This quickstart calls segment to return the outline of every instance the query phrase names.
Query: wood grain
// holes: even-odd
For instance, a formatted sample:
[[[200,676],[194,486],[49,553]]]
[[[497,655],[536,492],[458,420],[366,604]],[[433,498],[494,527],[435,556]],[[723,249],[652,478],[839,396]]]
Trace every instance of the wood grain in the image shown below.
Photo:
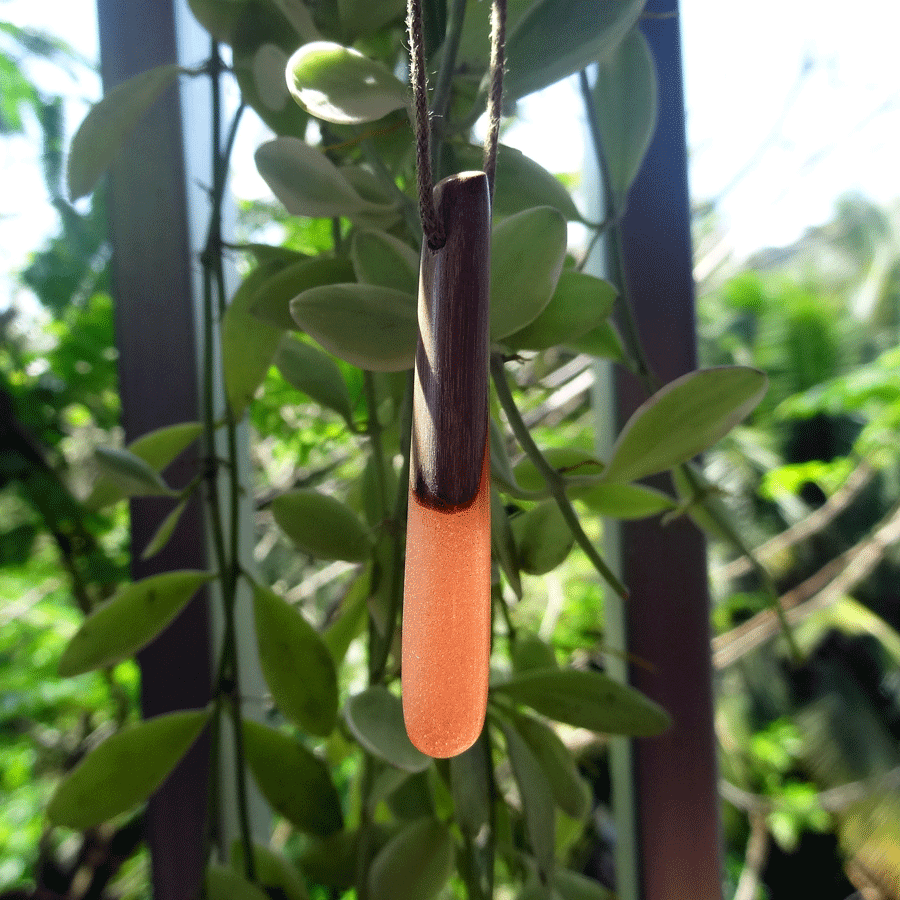
[[[487,176],[482,172],[467,172],[442,180],[434,189],[436,208],[445,228],[446,244],[435,252],[425,243],[422,254],[418,305],[419,333],[415,370],[414,417],[411,456],[412,487],[419,501],[439,509],[454,509],[471,504],[478,489],[487,430],[489,324],[488,319],[490,235],[490,206]]]

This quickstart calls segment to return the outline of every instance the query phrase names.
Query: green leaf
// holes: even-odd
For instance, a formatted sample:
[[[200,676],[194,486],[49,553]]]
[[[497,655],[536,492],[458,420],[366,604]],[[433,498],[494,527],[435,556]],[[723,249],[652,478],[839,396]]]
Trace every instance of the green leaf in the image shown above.
[[[559,447],[544,450],[543,455],[552,468],[562,475],[574,486],[586,486],[597,482],[605,469],[605,464],[592,454],[574,447]],[[544,477],[530,458],[525,456],[515,465],[513,472],[515,480],[524,490],[549,494],[549,487]]]
[[[340,284],[314,288],[304,292],[291,302],[290,309],[295,321],[328,351],[357,367],[374,371],[402,371],[413,367],[418,336],[415,296],[391,289],[361,284]]]
[[[304,0],[273,0],[273,4],[290,24],[301,40],[305,42],[318,39],[319,35],[310,7]]]
[[[188,5],[192,13],[197,20],[216,40],[227,43],[231,42],[237,23],[249,5],[249,0],[188,0]]]
[[[162,427],[142,435],[130,444],[128,448],[133,454],[141,458],[156,471],[161,472],[203,433],[204,426],[198,422],[185,422]]]
[[[260,886],[270,896],[276,895],[287,900],[307,900],[308,895],[304,881],[296,869],[286,857],[264,844],[253,842],[251,849],[256,877]],[[232,844],[231,851],[232,868],[239,873],[245,871],[245,856],[243,844],[240,839],[235,839]]]
[[[175,82],[182,69],[173,63],[144,72],[118,85],[106,94],[100,102],[93,106],[73,137],[68,158],[68,182],[70,199],[75,200],[89,194],[117,156],[127,136],[163,92]]]
[[[339,170],[351,186],[370,206],[349,216],[355,224],[362,228],[381,230],[389,229],[395,226],[402,217],[401,203],[397,192],[392,189],[388,190],[378,176],[371,171],[358,165],[343,165]],[[405,117],[396,127],[407,127],[409,118]],[[384,121],[392,122],[394,115]]]
[[[54,825],[67,827],[82,831],[94,827],[136,807],[147,799],[161,784],[198,737],[208,720],[208,713],[202,710],[166,714],[135,724],[127,725],[100,744],[63,779],[47,806],[47,816]]]
[[[494,227],[492,237],[491,260],[491,340],[500,340],[520,330],[538,316],[550,301],[559,279],[565,257],[567,238],[566,220],[558,210],[545,206],[525,211],[509,217]]]
[[[386,208],[366,201],[323,153],[295,137],[281,137],[260,145],[255,154],[256,164],[261,175],[289,213],[300,216],[319,217],[353,216],[358,213],[381,213]]]
[[[424,817],[432,817],[436,815],[436,807],[439,803],[444,809],[449,809],[450,803],[447,787],[443,781],[430,777],[428,771],[416,773],[403,773],[407,775],[386,799],[387,806],[394,817],[405,822],[414,821]]]
[[[571,341],[569,345],[576,350],[596,357],[609,359],[613,361],[623,361],[625,357],[621,339],[613,325],[609,322],[604,322],[584,335]]]
[[[676,508],[677,504],[673,499],[661,491],[640,485],[611,482],[598,484],[588,488],[579,488],[571,491],[572,498],[580,501],[594,514],[624,520],[635,520],[657,515]]]
[[[491,540],[494,557],[498,563],[515,595],[521,600],[522,596],[522,588],[519,570],[518,553],[509,520],[501,497],[495,486],[491,484]]]
[[[499,484],[504,492],[516,496],[522,492],[515,479],[506,450],[506,444],[500,427],[492,416],[489,421],[490,437],[491,469],[492,480]]]
[[[560,180],[518,149],[499,144],[492,209],[495,217],[504,217],[537,207],[548,206],[557,209],[569,220],[581,221],[582,217],[565,187]],[[457,167],[461,170],[481,170],[483,163],[483,148],[470,145],[456,148]]]
[[[555,859],[555,814],[553,794],[548,779],[528,745],[511,725],[501,722],[507,745],[507,750],[514,777],[518,786],[522,804],[526,831],[531,848],[539,868],[545,875],[553,871]]]
[[[285,78],[285,72],[289,59],[288,54],[278,45],[271,43],[263,43],[256,50],[249,62],[249,70],[253,78],[257,102],[254,106],[263,105],[268,112],[273,114],[282,112],[290,101],[291,97]]]
[[[336,499],[311,489],[299,489],[274,498],[271,505],[275,520],[288,537],[302,550],[315,558],[361,562],[368,558],[372,545],[368,532],[363,524],[351,509]]]
[[[657,87],[655,67],[651,50],[639,29],[633,28],[621,43],[604,54],[599,60],[597,81],[593,91],[594,105],[611,187],[615,196],[614,209],[620,213],[624,208],[626,195],[638,172],[651,141],[657,119]]]
[[[638,408],[626,424],[613,447],[612,456],[604,476],[609,481],[630,482],[671,468],[686,461],[714,444],[752,411],[762,398],[767,388],[767,377],[758,370],[742,367],[721,367],[692,372],[669,383]]]
[[[174,507],[161,523],[141,554],[141,559],[146,560],[150,559],[162,550],[171,538],[174,531],[188,503],[187,497]]]
[[[338,413],[349,425],[353,426],[350,395],[345,381],[336,363],[322,351],[289,335],[285,335],[280,343],[275,355],[275,364],[284,378],[290,385],[306,394],[317,403]]]
[[[467,6],[458,58],[458,64],[466,66],[470,70],[480,72],[487,71],[490,56],[491,6],[485,3],[475,3]],[[506,35],[510,35],[517,23],[535,0],[507,0]],[[481,168],[480,164],[475,168]]]
[[[187,604],[200,587],[217,577],[207,572],[184,570],[151,576],[126,586],[113,597],[90,614],[70,641],[60,660],[58,673],[63,677],[70,677],[103,667],[113,665],[131,656],[158,635]]]
[[[261,668],[276,705],[284,715],[309,733],[326,736],[332,732],[337,721],[338,701],[337,675],[334,662],[322,638],[296,609],[272,591],[258,584],[253,584],[253,596],[257,643]]]
[[[432,900],[438,896],[449,879],[454,866],[454,845],[449,829],[442,823],[430,818],[426,818],[410,824],[397,834],[378,854],[373,861],[369,873],[370,900]]]
[[[409,772],[420,772],[426,770],[432,759],[416,749],[407,736],[400,699],[383,686],[372,686],[349,699],[345,711],[345,717],[351,732],[366,750],[394,766]]]
[[[162,471],[203,433],[203,424],[195,422],[186,422],[160,428],[147,433],[134,441],[127,448],[128,452],[141,460],[157,473]],[[112,477],[101,474],[93,486],[90,496],[85,502],[89,509],[100,509],[131,496]]]
[[[283,334],[283,330],[260,320],[249,311],[258,290],[274,273],[282,268],[279,262],[261,266],[250,273],[240,285],[226,311],[221,328],[223,374],[227,398],[235,419],[240,419],[271,366]]]
[[[95,451],[95,457],[102,477],[109,480],[123,497],[154,496],[174,496],[178,493],[171,489],[164,481],[157,471],[142,459],[129,450],[110,447],[98,447]]]
[[[511,647],[511,659],[513,672],[517,674],[535,669],[559,667],[553,647],[535,634],[517,631],[515,639]]]
[[[546,500],[512,519],[511,526],[518,552],[519,562],[522,570],[533,575],[543,575],[553,570],[563,562],[573,547],[574,538],[555,500]]]
[[[249,309],[250,313],[268,324],[284,330],[294,330],[297,326],[290,312],[290,300],[311,288],[329,284],[351,282],[354,278],[353,267],[347,259],[322,257],[294,261],[289,265],[276,269],[266,269],[273,273],[259,284],[250,302]]]
[[[304,261],[311,261],[310,257],[296,250],[284,246],[253,242],[242,245],[242,251],[252,254],[257,264],[262,265],[268,263],[279,263],[285,266]],[[275,321],[270,324],[280,325],[280,322]],[[260,317],[265,318],[265,314]],[[250,308],[253,309],[253,303]]]
[[[486,752],[486,741],[478,740],[464,752],[449,759],[450,784],[454,807],[454,819],[463,831],[474,837],[489,823],[492,791],[490,772],[491,762]]]
[[[552,884],[548,885],[544,885],[538,877],[536,873],[531,873],[522,888],[515,896],[515,900],[563,900]]]
[[[367,35],[377,31],[387,24],[403,16],[406,9],[406,3],[402,0],[337,0],[337,4],[341,23],[353,35]]]
[[[268,895],[258,887],[230,868],[216,865],[209,865],[205,874],[206,895],[209,900],[268,900]]]
[[[340,831],[324,839],[309,841],[300,858],[300,864],[305,875],[313,882],[344,891],[353,887],[358,855],[359,836],[358,832]],[[382,826],[373,823],[373,828],[376,838],[381,837]]]
[[[331,779],[326,764],[298,741],[276,730],[245,719],[243,723],[247,763],[262,794],[275,811],[304,833],[320,836],[330,835],[342,829],[343,821],[339,798]]]
[[[378,120],[394,110],[403,108],[407,105],[408,90],[383,63],[370,59],[355,49],[324,41],[318,41],[304,45],[293,54],[287,64],[287,76],[290,92],[299,105],[318,118],[337,124],[359,124]]]
[[[557,806],[567,815],[582,822],[590,811],[592,798],[589,787],[579,773],[571,753],[553,729],[535,718],[521,714],[516,714],[513,721],[518,733],[528,746],[547,779]]]
[[[610,316],[617,295],[614,286],[603,279],[573,270],[563,270],[554,293],[547,306],[529,325],[504,339],[503,344],[515,350],[543,350],[561,344],[568,344],[602,324]]]
[[[577,872],[562,869],[558,869],[553,875],[553,884],[561,900],[615,900],[616,895],[597,881]]]
[[[243,99],[277,135],[290,135],[301,139],[305,135],[308,115],[292,101],[285,78],[285,70],[289,56],[303,40],[301,28],[308,30],[309,16],[302,3],[261,1],[242,3],[242,12],[233,26],[230,41],[232,45],[232,69]],[[300,16],[292,15],[293,11],[300,11]]]
[[[552,84],[588,66],[619,43],[636,22],[644,6],[644,0],[537,0],[511,32],[506,45],[507,74],[504,83],[505,96],[511,101]]]
[[[381,803],[388,803],[389,806],[396,805],[397,801],[394,795],[408,787],[408,782],[412,776],[411,772],[385,765],[373,780],[371,789],[368,794],[366,800],[366,807],[373,815]]]
[[[336,665],[340,666],[352,642],[362,631],[366,619],[367,601],[371,591],[371,574],[368,566],[353,582],[341,602],[336,618],[327,629],[323,637]]]
[[[385,232],[368,230],[359,230],[354,233],[351,248],[351,257],[357,280],[362,283],[395,289],[412,296],[417,295],[419,261],[418,254],[403,241]]]
[[[717,521],[728,521],[732,515],[719,496],[707,490],[701,485],[698,492],[684,471],[685,467],[679,466],[672,471],[672,481],[680,500],[677,510],[672,515],[686,514],[700,530],[717,540],[730,544],[730,539],[720,526]]]
[[[637,691],[598,672],[569,669],[546,669],[523,673],[502,684],[492,685],[492,690],[532,709],[551,719],[598,732],[636,736],[649,736],[661,733],[670,725],[670,719],[663,709]]]

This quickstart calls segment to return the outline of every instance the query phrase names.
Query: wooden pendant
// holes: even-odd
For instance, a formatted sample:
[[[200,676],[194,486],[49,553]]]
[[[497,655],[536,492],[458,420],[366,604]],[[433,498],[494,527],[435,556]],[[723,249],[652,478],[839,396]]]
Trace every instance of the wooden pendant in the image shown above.
[[[488,409],[490,198],[487,176],[482,172],[467,172],[442,180],[434,189],[435,203],[447,240],[437,252],[423,244],[418,303],[419,338],[416,356],[402,639],[402,688],[404,716],[409,737],[420,750],[434,757],[450,757],[470,747],[481,733],[486,710],[490,645],[490,471]]]

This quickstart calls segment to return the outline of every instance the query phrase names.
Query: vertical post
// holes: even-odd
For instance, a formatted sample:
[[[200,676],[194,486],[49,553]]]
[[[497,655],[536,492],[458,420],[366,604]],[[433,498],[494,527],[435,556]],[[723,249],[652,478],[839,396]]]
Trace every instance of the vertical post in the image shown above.
[[[672,715],[673,727],[660,737],[632,742],[629,753],[618,755],[619,769],[631,774],[631,820],[637,847],[634,872],[622,873],[634,896],[650,900],[710,900],[721,897],[720,841],[706,556],[703,536],[685,517],[664,527],[656,520],[622,523],[615,536],[620,573],[632,596],[624,604],[611,596],[609,624],[631,656],[652,664],[653,670],[631,664],[625,667],[628,682],[662,705]],[[649,0],[641,25],[656,62],[659,86],[659,114],[653,141],[629,196],[628,207],[619,229],[623,278],[650,366],[665,383],[697,367],[682,71],[677,0]],[[637,379],[619,370],[615,377],[615,417],[619,428],[648,396]],[[666,479],[655,479],[658,486],[666,487]]]
[[[109,210],[113,250],[112,275],[124,428],[128,441],[160,426],[199,419],[197,358],[181,111],[177,90],[169,90],[131,134],[112,171]],[[186,900],[197,895],[204,867],[203,840],[206,819],[209,743],[204,738],[195,745],[148,805],[147,836],[152,856],[155,900]],[[205,592],[155,641],[139,655],[142,678],[142,707],[145,716],[206,705],[210,696],[210,634]],[[177,59],[173,0],[157,0],[153,4],[98,0],[102,75],[106,91],[133,75]],[[158,525],[164,508],[158,500],[135,500],[131,506],[132,543],[135,550],[131,573],[137,578],[177,568],[207,568],[203,516],[197,497],[189,504],[168,547],[147,563],[138,556]],[[180,460],[167,474],[174,485],[184,484],[196,470],[197,457]]]

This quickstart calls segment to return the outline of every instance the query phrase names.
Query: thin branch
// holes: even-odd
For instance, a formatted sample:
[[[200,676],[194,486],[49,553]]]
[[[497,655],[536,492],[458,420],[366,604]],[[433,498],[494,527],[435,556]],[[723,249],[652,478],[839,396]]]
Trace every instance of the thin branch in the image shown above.
[[[755,900],[760,882],[763,868],[769,851],[770,839],[765,814],[757,812],[749,814],[750,830],[745,856],[745,862],[733,900]]]
[[[521,447],[547,482],[554,499],[575,540],[585,553],[597,571],[616,593],[625,600],[628,596],[627,589],[611,570],[584,531],[571,502],[565,492],[565,479],[548,462],[534,442],[510,392],[502,359],[497,354],[492,354],[490,367],[497,394],[511,427]]]
[[[684,464],[681,469],[705,512],[714,522],[725,537],[741,554],[748,559],[769,598],[771,609],[767,611],[776,621],[786,640],[792,657],[795,663],[802,662],[803,656],[795,639],[782,602],[773,578],[756,556],[754,551],[748,546],[739,530],[731,520],[730,516],[717,505],[710,501],[708,486],[696,468],[690,464]]]
[[[240,502],[241,489],[237,463],[236,423],[230,406],[226,403],[225,412],[227,451],[229,522],[227,541],[220,502],[219,473],[215,443],[215,370],[214,347],[215,314],[224,315],[226,296],[222,250],[222,207],[230,157],[243,107],[239,107],[230,126],[224,146],[221,145],[222,112],[220,74],[223,69],[218,43],[213,39],[208,67],[211,84],[212,205],[206,244],[201,259],[203,266],[204,400],[204,421],[207,452],[207,493],[216,562],[220,573],[225,625],[217,680],[213,729],[210,799],[214,810],[218,808],[219,750],[218,732],[223,704],[227,702],[232,721],[235,752],[235,774],[240,835],[245,857],[245,871],[251,881],[257,880],[250,831],[241,713],[235,617],[236,596],[239,576]]]
[[[864,539],[828,563],[813,575],[779,598],[789,624],[801,622],[811,614],[836,602],[849,593],[856,585],[869,576],[884,557],[886,550],[900,539],[900,500]],[[770,609],[759,613],[737,627],[713,639],[713,661],[717,668],[727,667],[748,652],[775,636],[779,630],[779,624]]]
[[[820,507],[804,519],[759,546],[755,551],[755,555],[763,560],[780,554],[827,527],[838,515],[846,509],[875,476],[875,470],[864,460],[850,475],[844,484]],[[746,557],[739,557],[723,567],[717,574],[726,579],[732,580],[752,571],[752,565]]]
[[[390,576],[390,599],[385,633],[379,655],[372,669],[373,678],[379,681],[383,680],[399,617],[403,594],[403,545],[401,523],[406,521],[408,498],[413,391],[413,370],[407,374],[405,391],[400,414],[400,424],[402,464],[390,522],[393,545]]]
[[[433,156],[436,167],[445,130],[452,92],[452,81],[456,66],[456,61],[461,40],[466,8],[468,0],[451,0],[448,10],[446,31],[442,49],[441,66],[437,76],[433,97],[432,135],[434,139]]]
[[[608,165],[603,149],[600,127],[586,70],[580,70],[579,75],[579,85],[586,120],[597,167],[600,175],[607,214],[597,228],[608,233],[608,248],[609,278],[618,291],[624,339],[632,364],[628,367],[638,376],[648,393],[652,394],[662,386],[651,367],[640,340],[636,319],[632,307],[626,277],[622,268],[618,232],[618,224],[624,210],[617,208]]]

